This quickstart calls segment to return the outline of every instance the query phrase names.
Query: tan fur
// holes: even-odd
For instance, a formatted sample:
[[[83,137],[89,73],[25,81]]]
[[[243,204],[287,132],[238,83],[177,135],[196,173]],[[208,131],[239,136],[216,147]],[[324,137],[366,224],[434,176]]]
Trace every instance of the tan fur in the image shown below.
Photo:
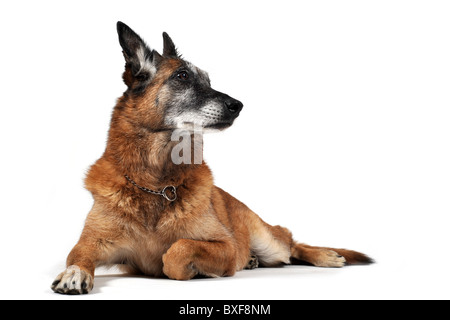
[[[58,276],[52,287],[56,291],[62,293],[87,293],[93,288],[94,268],[104,265],[120,265],[124,271],[154,276],[166,276],[172,279],[187,280],[199,275],[214,277],[231,276],[246,267],[255,255],[262,266],[273,266],[291,263],[291,259],[302,260],[317,266],[340,267],[346,262],[370,262],[366,256],[352,251],[313,247],[296,243],[287,229],[268,225],[242,203],[214,185],[211,171],[205,163],[198,165],[174,165],[169,157],[175,142],[170,142],[170,131],[152,131],[148,128],[163,128],[164,101],[168,99],[164,85],[165,81],[179,66],[178,59],[164,59],[159,67],[158,72],[145,93],[137,97],[125,95],[118,101],[113,113],[107,146],[104,155],[90,168],[85,181],[86,187],[93,195],[94,205],[87,218],[84,229],[78,242],[69,255],[67,261],[67,270]],[[143,192],[128,182],[124,174],[133,178],[137,184],[155,190],[160,190],[169,185],[177,186],[177,201],[170,202],[160,196]],[[132,88],[134,80],[127,69],[124,75],[125,82]],[[82,281],[81,289],[73,287],[77,281]]]

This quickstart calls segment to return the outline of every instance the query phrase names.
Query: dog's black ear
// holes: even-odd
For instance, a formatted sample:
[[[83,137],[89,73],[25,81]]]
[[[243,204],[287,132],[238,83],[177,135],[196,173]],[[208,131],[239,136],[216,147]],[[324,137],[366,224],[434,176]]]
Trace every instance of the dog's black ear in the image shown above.
[[[132,29],[125,24],[119,21],[117,24],[117,31],[119,36],[119,40],[126,62],[126,71],[124,75],[125,82],[129,87],[132,81],[127,74],[128,69],[134,79],[141,81],[145,81],[152,78],[156,72],[156,65],[153,60],[154,56],[153,52],[146,44],[139,35],[135,33]]]
[[[163,54],[164,57],[168,58],[172,57],[173,58],[178,58],[179,56],[177,49],[174,43],[170,37],[165,31],[163,34],[164,45]]]
[[[153,62],[156,66],[160,64],[163,59],[163,57],[155,50],[153,50]]]

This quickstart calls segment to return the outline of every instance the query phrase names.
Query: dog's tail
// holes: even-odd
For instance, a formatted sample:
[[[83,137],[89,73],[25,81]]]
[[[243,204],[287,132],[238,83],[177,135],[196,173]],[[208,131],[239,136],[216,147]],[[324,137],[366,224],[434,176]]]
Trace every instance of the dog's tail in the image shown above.
[[[301,264],[301,262],[306,262],[317,266],[330,267],[339,267],[345,265],[356,265],[371,264],[375,262],[374,260],[365,254],[353,250],[311,246],[304,244],[294,243],[291,249],[291,262],[294,264]]]

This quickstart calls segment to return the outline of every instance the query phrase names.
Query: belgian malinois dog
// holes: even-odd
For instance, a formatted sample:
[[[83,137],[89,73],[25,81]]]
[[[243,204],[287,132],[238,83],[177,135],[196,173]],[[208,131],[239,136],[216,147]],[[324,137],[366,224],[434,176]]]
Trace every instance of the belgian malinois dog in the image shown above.
[[[97,266],[118,265],[124,272],[186,281],[197,276],[216,277],[232,276],[244,268],[267,267],[303,262],[319,267],[342,267],[346,264],[359,264],[373,262],[367,255],[350,250],[315,247],[295,242],[289,229],[267,224],[245,205],[215,185],[209,167],[204,163],[174,163],[171,154],[178,142],[171,139],[173,131],[183,129],[191,132],[194,124],[207,131],[219,131],[231,126],[243,108],[242,102],[211,88],[208,74],[180,56],[171,38],[165,32],[163,54],[149,48],[139,35],[122,22],[117,22],[117,29],[126,64],[123,79],[128,89],[118,101],[113,112],[106,149],[102,157],[90,168],[85,181],[86,188],[93,194],[94,203],[85,223],[80,239],[67,258],[67,269],[58,276],[51,286],[55,292],[65,294],[86,294],[92,290],[94,283],[94,271]]]

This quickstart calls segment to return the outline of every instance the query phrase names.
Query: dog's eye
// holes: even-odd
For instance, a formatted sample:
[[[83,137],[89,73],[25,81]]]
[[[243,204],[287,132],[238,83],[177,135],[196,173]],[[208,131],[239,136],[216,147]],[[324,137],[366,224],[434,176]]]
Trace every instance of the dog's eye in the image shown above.
[[[178,79],[182,80],[183,81],[187,81],[189,79],[189,75],[187,71],[183,71],[177,74]]]

